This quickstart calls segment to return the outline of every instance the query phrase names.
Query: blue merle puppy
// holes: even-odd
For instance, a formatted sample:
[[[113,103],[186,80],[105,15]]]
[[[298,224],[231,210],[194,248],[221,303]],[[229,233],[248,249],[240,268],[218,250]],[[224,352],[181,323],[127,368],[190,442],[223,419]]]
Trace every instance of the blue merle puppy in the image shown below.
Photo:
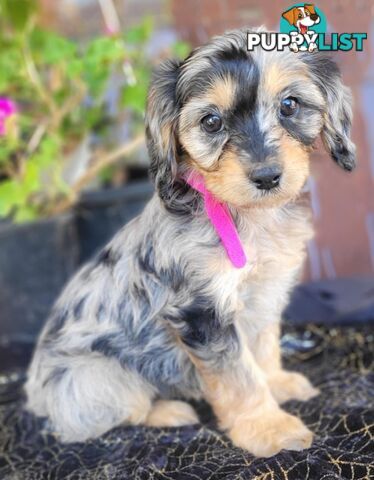
[[[141,424],[153,427],[178,426],[198,422],[197,414],[185,400],[204,398],[210,403],[222,428],[235,444],[258,456],[269,456],[283,449],[300,450],[311,446],[312,433],[298,418],[285,412],[279,405],[290,399],[308,400],[319,393],[303,375],[282,369],[279,341],[280,317],[303,264],[306,243],[312,234],[307,212],[299,197],[309,173],[309,152],[320,133],[331,158],[345,170],[352,170],[355,162],[355,148],[349,137],[351,124],[351,99],[334,62],[318,53],[265,52],[260,48],[249,54],[246,49],[246,31],[238,30],[226,34],[195,50],[183,62],[167,61],[155,72],[149,91],[146,124],[147,140],[156,192],[141,215],[125,226],[99,254],[79,271],[66,287],[54,307],[39,340],[30,368],[26,387],[29,410],[40,416],[47,416],[53,429],[64,442],[81,441],[95,437],[122,423]],[[200,193],[189,186],[184,179],[191,172],[197,172],[203,177],[207,190],[230,210],[248,261],[242,269],[234,267],[207,216]]]

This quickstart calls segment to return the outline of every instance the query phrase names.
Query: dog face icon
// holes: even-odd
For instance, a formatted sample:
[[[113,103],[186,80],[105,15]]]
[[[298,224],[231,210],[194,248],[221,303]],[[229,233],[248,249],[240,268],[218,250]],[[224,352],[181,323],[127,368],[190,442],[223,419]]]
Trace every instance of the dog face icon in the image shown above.
[[[302,34],[306,34],[312,26],[320,22],[320,17],[316,12],[313,4],[304,4],[304,6],[294,7],[288,10],[282,14],[282,17],[286,19],[289,23],[297,28],[298,32]]]

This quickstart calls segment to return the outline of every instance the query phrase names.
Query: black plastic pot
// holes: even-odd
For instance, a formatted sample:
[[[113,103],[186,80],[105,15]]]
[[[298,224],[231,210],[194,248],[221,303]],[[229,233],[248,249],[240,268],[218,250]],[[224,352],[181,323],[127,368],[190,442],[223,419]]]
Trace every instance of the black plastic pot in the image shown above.
[[[34,336],[41,326],[51,305],[58,294],[63,284],[76,268],[79,255],[79,247],[74,215],[70,214],[52,219],[29,223],[22,225],[4,224],[0,225],[0,334],[30,336]]]
[[[10,401],[17,398],[25,375],[25,370],[30,358],[36,337],[44,322],[50,308],[62,286],[77,267],[78,251],[78,241],[73,215],[67,215],[50,220],[40,221],[23,225],[1,224],[0,229],[0,403]]]
[[[66,281],[82,263],[88,259],[112,237],[115,232],[140,212],[152,194],[154,187],[147,181],[133,183],[119,189],[105,190],[84,194],[76,209],[67,215],[21,225],[0,224],[0,334],[30,336],[36,336],[40,329],[52,304]]]
[[[152,185],[147,181],[129,183],[126,187],[115,189],[89,192],[83,195],[76,209],[76,224],[80,247],[79,262],[85,262],[102,246],[109,241],[118,230],[141,212],[152,195],[154,190]]]
[[[84,194],[76,208],[68,215],[21,225],[16,225],[5,223],[0,223],[0,403],[14,399],[19,393],[35,341],[45,321],[51,307],[65,283],[79,267],[83,263],[109,240],[117,230],[139,213],[152,194],[153,188],[147,180],[133,183],[119,189],[106,190]]]

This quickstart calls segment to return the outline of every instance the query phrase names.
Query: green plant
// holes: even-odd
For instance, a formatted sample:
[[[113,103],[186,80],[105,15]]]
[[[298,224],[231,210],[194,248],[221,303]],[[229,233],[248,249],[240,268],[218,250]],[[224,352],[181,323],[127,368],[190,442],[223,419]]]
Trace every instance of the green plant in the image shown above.
[[[43,30],[37,26],[37,11],[33,0],[0,0],[0,96],[6,104],[8,99],[16,104],[16,113],[9,114],[3,113],[3,135],[0,129],[0,217],[7,217],[17,221],[30,220],[64,210],[75,201],[81,189],[90,181],[98,176],[104,167],[111,165],[125,154],[130,153],[143,142],[142,125],[148,83],[152,66],[144,51],[153,29],[151,18],[147,18],[139,25],[121,35],[101,36],[82,45],[49,31]],[[63,179],[67,158],[88,136],[93,136],[100,147],[91,160],[88,171],[72,185]],[[136,138],[127,145],[117,145],[114,150],[108,151],[108,127],[127,118],[131,118],[132,135]],[[117,95],[117,103],[114,113],[108,107],[108,84],[115,77],[120,80]],[[188,48],[184,43],[178,43],[172,49],[174,54],[184,56]]]

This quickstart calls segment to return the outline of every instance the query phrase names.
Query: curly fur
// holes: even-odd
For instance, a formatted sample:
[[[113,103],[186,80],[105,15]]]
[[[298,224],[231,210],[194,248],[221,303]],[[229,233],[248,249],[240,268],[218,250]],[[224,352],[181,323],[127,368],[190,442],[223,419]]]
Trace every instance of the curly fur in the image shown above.
[[[299,450],[310,445],[313,436],[300,420],[283,411],[279,404],[291,398],[306,400],[318,393],[303,376],[282,370],[279,345],[279,325],[281,314],[300,272],[305,254],[305,244],[312,234],[307,211],[298,198],[309,173],[309,150],[320,133],[333,159],[345,169],[352,170],[354,163],[354,147],[349,138],[351,111],[349,95],[333,62],[319,55],[256,51],[250,54],[245,50],[246,34],[245,30],[230,32],[193,51],[184,62],[166,61],[155,73],[149,91],[146,126],[152,178],[157,190],[142,214],[122,229],[96,257],[79,271],[62,292],[40,337],[29,372],[27,386],[28,408],[38,415],[47,416],[53,429],[66,441],[80,441],[97,436],[123,422],[155,426],[184,424],[197,421],[192,407],[176,399],[204,398],[210,402],[222,427],[236,444],[257,455],[270,455],[284,448]],[[204,212],[199,194],[188,187],[182,179],[192,168],[203,175],[208,189],[230,208],[249,262],[243,270],[233,268]],[[275,163],[283,170],[278,188],[267,192],[258,190],[250,179],[257,167]],[[224,119],[225,128],[215,135],[204,133],[200,123],[203,115],[218,112]],[[298,97],[300,106],[297,118],[280,118],[279,103],[286,96]]]

